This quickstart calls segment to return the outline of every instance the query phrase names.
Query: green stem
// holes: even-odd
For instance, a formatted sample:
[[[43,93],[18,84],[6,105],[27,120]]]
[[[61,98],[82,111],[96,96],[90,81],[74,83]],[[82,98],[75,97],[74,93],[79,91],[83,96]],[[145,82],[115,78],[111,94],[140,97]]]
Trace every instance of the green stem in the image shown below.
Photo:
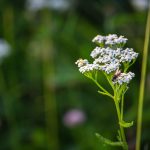
[[[140,150],[141,141],[141,137],[142,121],[143,107],[144,95],[145,87],[146,71],[147,62],[148,54],[149,36],[150,38],[150,6],[149,9],[147,20],[145,35],[144,49],[143,53],[142,68],[141,77],[140,86],[139,101],[138,108],[137,123],[137,128],[136,143],[136,150]]]
[[[108,94],[104,92],[100,91],[97,92],[103,95],[105,95],[113,99],[113,97],[112,97]]]
[[[126,140],[124,130],[124,128],[119,124],[121,136],[123,144],[123,148],[124,150],[128,150],[128,146]],[[119,106],[118,100],[116,96],[114,96],[114,98],[116,109],[119,122],[121,122],[121,114]]]
[[[124,94],[122,95],[121,104],[121,120],[123,120],[123,114],[124,102]]]
[[[105,94],[106,95],[112,98],[113,100],[114,97],[106,90],[98,83],[95,79],[91,78],[94,83],[102,90]]]
[[[112,88],[113,90],[114,88],[114,86],[111,80],[110,81],[110,77],[108,77],[108,76],[105,72],[104,75],[105,75],[107,80],[111,86]]]
[[[47,33],[49,33],[49,31],[48,29],[42,37],[43,38],[39,40],[40,44],[41,54],[42,72],[43,91],[44,108],[45,114],[46,133],[46,139],[47,149],[52,150],[50,149],[56,150],[60,149],[59,148],[58,129],[57,106],[56,96],[53,79],[54,79],[55,76],[53,54],[53,43],[51,39]],[[45,29],[47,29],[51,22],[51,18],[47,10],[44,10],[40,13],[43,13],[43,19],[41,23],[41,28],[42,30],[44,26]]]

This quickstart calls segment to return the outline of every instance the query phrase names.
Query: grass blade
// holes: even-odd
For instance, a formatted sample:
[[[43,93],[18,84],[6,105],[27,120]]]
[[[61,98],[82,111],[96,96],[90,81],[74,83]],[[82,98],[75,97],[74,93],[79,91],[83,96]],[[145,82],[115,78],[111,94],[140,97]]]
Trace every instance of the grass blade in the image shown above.
[[[141,142],[141,137],[142,121],[143,107],[144,95],[145,85],[146,73],[147,59],[148,53],[148,49],[150,34],[150,6],[149,8],[147,20],[145,35],[144,49],[143,53],[142,68],[141,74],[140,89],[139,98],[138,109],[137,122],[137,126],[136,141],[136,150],[140,150]]]

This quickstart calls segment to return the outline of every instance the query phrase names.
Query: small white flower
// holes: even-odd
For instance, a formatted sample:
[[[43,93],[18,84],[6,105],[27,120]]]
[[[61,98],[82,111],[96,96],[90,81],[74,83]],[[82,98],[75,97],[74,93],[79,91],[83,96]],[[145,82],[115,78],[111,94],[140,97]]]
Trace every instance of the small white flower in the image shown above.
[[[134,52],[132,48],[126,48],[126,49],[121,51],[120,60],[120,62],[130,62],[138,57],[138,53]]]
[[[108,45],[114,45],[115,44],[114,40],[117,39],[117,35],[115,34],[111,34],[113,35],[109,34],[107,37],[106,35],[106,39],[105,44]]]
[[[124,36],[120,36],[119,38],[115,39],[114,40],[116,44],[125,44],[127,42],[127,38],[124,38]]]
[[[115,34],[108,34],[110,35],[106,36],[106,40],[112,40],[117,38],[119,37]]]
[[[130,72],[126,73],[122,73],[117,77],[113,83],[116,84],[117,82],[120,86],[121,85],[124,83],[128,84],[132,79],[135,75],[134,73]]]
[[[98,35],[97,36],[93,38],[92,42],[94,42],[100,44],[104,42],[105,38],[104,36]]]
[[[99,65],[97,64],[86,64],[86,65],[79,68],[79,71],[82,73],[89,72],[95,70],[99,70]]]
[[[81,67],[86,65],[89,64],[88,60],[86,59],[80,59],[82,58],[79,59],[74,63],[78,65],[78,67]]]
[[[112,50],[111,55],[112,55],[116,58],[118,58],[118,56],[120,56],[122,49],[120,48],[115,49],[117,50]]]
[[[125,36],[119,36],[119,37],[115,34],[108,34],[110,35],[106,36],[106,39],[105,44],[108,45],[114,45],[121,44],[125,44],[127,40],[128,39],[123,37]]]
[[[113,63],[113,62],[109,64],[101,65],[100,68],[101,70],[106,72],[107,74],[111,74],[110,73],[115,71],[119,68],[120,64],[118,63]]]
[[[100,56],[99,58],[95,59],[93,63],[96,64],[107,63],[111,61],[111,58],[108,56],[106,55],[102,57]]]
[[[98,35],[91,41],[99,44],[104,43],[106,45],[114,45],[125,44],[127,42],[127,38],[124,38],[124,36],[119,36],[119,37],[115,34],[109,34],[108,36],[104,36]]]
[[[106,70],[104,69],[108,70],[109,68],[109,67],[112,68],[111,66],[115,65],[113,66],[116,68],[118,68],[119,63],[119,59],[116,57],[119,56],[120,52],[120,49],[114,50],[108,47],[106,48],[98,48],[100,49],[96,48],[100,51],[99,52],[103,51],[101,52],[103,53],[97,53],[97,55],[99,54],[99,57],[95,59],[93,63],[96,64],[100,64],[101,66],[103,65],[108,66],[106,67],[103,66],[103,69],[101,70]],[[114,69],[111,69],[110,70],[110,72],[114,71]],[[109,71],[105,71],[108,73]],[[94,49],[93,53],[95,51]]]
[[[99,56],[99,55],[103,55],[105,50],[105,48],[96,47],[91,53],[90,56],[93,58],[95,58]]]

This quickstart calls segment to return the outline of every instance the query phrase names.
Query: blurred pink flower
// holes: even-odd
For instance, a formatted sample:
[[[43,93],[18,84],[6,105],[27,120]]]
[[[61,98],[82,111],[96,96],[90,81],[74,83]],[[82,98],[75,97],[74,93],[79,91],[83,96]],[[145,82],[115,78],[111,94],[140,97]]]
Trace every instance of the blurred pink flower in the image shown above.
[[[71,109],[73,110],[68,110],[70,111],[66,112],[63,118],[63,122],[65,126],[69,127],[73,127],[81,124],[85,122],[86,118],[85,114],[82,110],[76,109]]]

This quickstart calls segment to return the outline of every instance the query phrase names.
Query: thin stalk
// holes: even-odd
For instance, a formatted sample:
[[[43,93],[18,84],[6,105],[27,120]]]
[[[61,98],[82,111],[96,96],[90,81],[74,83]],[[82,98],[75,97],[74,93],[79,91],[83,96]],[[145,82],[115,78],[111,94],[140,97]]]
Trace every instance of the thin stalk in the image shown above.
[[[58,130],[57,113],[57,107],[55,94],[55,90],[52,85],[49,84],[49,77],[53,78],[54,74],[53,62],[52,61],[48,56],[46,59],[44,52],[45,52],[43,48],[42,50],[43,54],[42,66],[44,68],[42,68],[43,86],[43,93],[45,112],[45,117],[46,129],[47,143],[48,149],[53,149],[57,150],[59,149],[58,146],[59,146],[58,141]],[[47,43],[46,39],[44,45],[46,49],[47,47],[45,46],[48,46]]]
[[[123,144],[123,148],[124,150],[128,150],[128,146],[126,140],[125,133],[124,132],[124,128],[119,124],[121,136]],[[120,123],[121,121],[121,114],[119,104],[116,96],[114,96],[114,100],[116,108],[118,119]]]
[[[110,97],[110,95],[104,92],[100,91],[97,92],[103,95],[105,95],[113,99],[113,97]]]
[[[12,98],[10,94],[10,90],[6,83],[6,79],[5,79],[3,71],[1,67],[0,68],[0,92],[2,99],[2,104],[4,108],[4,113],[6,117],[6,119],[8,123],[10,126],[10,139],[7,139],[8,142],[10,142],[11,148],[13,150],[19,150],[20,148],[19,141],[19,137],[18,137],[16,132],[17,126],[17,122],[14,111],[13,110],[14,98]]]
[[[113,85],[111,80],[109,78],[105,72],[104,74],[105,76],[110,85],[111,85],[112,89],[114,89],[114,85]]]
[[[19,144],[20,138],[17,133],[18,131],[18,126],[15,112],[13,107],[12,107],[17,101],[20,95],[20,91],[15,92],[14,87],[19,85],[18,84],[16,77],[10,70],[11,74],[10,73],[9,78],[6,82],[4,71],[3,73],[2,68],[0,68],[0,83],[3,100],[4,112],[9,125],[10,125],[10,141],[11,149],[14,150],[20,150],[20,142]],[[1,21],[2,27],[2,33],[5,40],[8,41],[12,48],[16,47],[15,46],[14,31],[14,10],[12,6],[8,6],[7,8],[3,10],[2,15],[2,23]]]
[[[106,90],[95,80],[92,78],[91,78],[94,83],[104,92],[106,93],[104,94],[112,98],[113,100],[114,97]]]
[[[121,104],[121,120],[123,120],[123,115],[124,103],[124,94],[122,95]]]
[[[147,61],[148,53],[148,49],[150,34],[150,6],[149,8],[147,20],[145,35],[144,49],[143,54],[142,66],[141,77],[140,86],[139,101],[138,108],[137,123],[137,127],[136,142],[136,150],[140,150],[141,142],[141,137],[142,121],[143,108],[144,94],[145,88],[146,72]]]

